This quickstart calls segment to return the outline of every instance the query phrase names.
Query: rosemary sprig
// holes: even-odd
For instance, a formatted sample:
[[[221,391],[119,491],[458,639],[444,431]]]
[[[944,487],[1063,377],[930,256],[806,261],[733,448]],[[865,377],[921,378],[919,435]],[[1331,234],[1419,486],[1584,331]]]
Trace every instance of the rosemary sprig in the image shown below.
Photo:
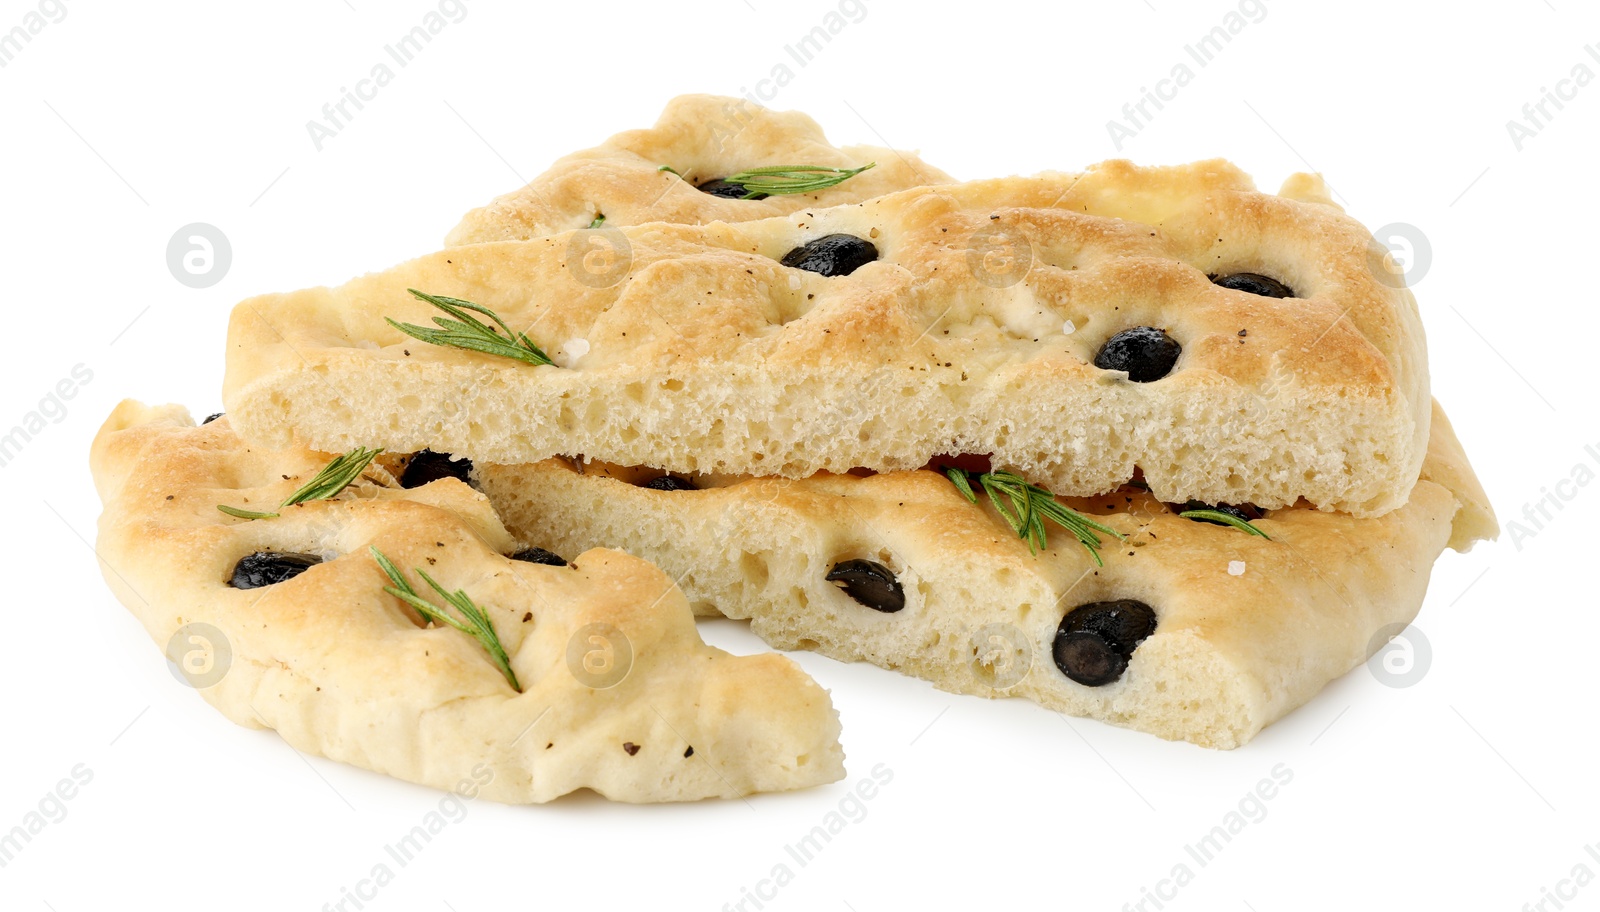
[[[357,448],[334,459],[306,484],[283,501],[281,506],[289,506],[313,500],[332,498],[358,479],[382,449]]]
[[[416,573],[465,618],[464,622],[452,616],[439,607],[420,597],[392,562],[375,546],[368,546],[372,556],[394,585],[384,587],[385,591],[412,606],[426,619],[432,622],[446,624],[477,639],[513,688],[520,693],[522,689],[509,663],[509,659],[486,613],[474,603],[462,589],[449,593],[424,570],[415,567]]]
[[[1222,511],[1209,509],[1195,509],[1183,511],[1178,514],[1181,518],[1209,522],[1229,526],[1270,541],[1270,536],[1256,527],[1252,523]]]
[[[753,199],[766,196],[808,193],[833,187],[875,166],[875,161],[854,169],[847,169],[810,165],[781,165],[742,170],[722,178],[722,182],[740,185],[747,192],[739,199]],[[671,166],[663,165],[658,170],[678,174]]]
[[[740,185],[747,191],[742,199],[750,199],[760,195],[779,195],[808,193],[833,187],[866,170],[875,167],[875,161],[854,169],[843,169],[804,165],[767,167],[744,170],[723,178],[726,182]]]
[[[359,447],[332,460],[308,482],[280,503],[281,508],[309,501],[334,498],[358,478],[383,449],[369,449]],[[219,504],[216,509],[229,515],[249,520],[275,518],[280,514],[273,512],[257,512]]]
[[[1027,540],[1031,553],[1035,554],[1047,544],[1044,520],[1048,519],[1070,532],[1090,554],[1097,566],[1104,566],[1099,550],[1101,542],[1096,532],[1105,533],[1120,541],[1126,537],[1114,529],[1060,504],[1048,490],[1029,483],[1019,475],[1009,472],[970,473],[957,467],[947,467],[945,473],[969,502],[977,503],[977,496],[970,481],[974,476],[1000,514],[1021,538]]]
[[[239,518],[250,520],[274,518],[280,515],[275,512],[260,512],[247,510],[227,505],[218,504],[217,509],[225,514]]]
[[[440,329],[431,329],[386,318],[389,324],[407,335],[432,344],[459,348],[512,358],[537,366],[553,364],[552,360],[523,333],[513,332],[492,310],[462,299],[428,294],[415,289],[407,289],[412,295],[447,313],[451,317],[434,316],[433,321]],[[471,315],[468,310],[490,317],[505,335]]]

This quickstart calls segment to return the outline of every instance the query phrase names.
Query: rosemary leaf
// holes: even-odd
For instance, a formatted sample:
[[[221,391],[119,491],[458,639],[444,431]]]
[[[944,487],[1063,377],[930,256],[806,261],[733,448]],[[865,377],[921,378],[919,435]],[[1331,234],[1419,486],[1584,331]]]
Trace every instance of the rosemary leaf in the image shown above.
[[[875,166],[874,161],[860,167],[849,169],[812,165],[780,165],[741,170],[720,179],[725,183],[738,185],[746,191],[740,199],[754,199],[767,196],[809,193],[833,187]],[[668,165],[662,165],[657,169],[682,177],[677,170]]]
[[[427,294],[415,289],[407,289],[413,296],[445,312],[449,317],[436,316],[432,319],[439,329],[431,329],[386,318],[386,322],[407,335],[432,344],[469,350],[516,359],[535,366],[551,365],[553,360],[523,333],[514,332],[491,309],[457,298]],[[474,317],[469,311],[488,316],[497,326],[491,326]]]
[[[1256,527],[1250,522],[1221,511],[1206,509],[1185,510],[1177,514],[1182,518],[1214,523],[1232,527],[1267,540],[1271,542],[1270,536]]]
[[[252,511],[226,505],[218,504],[217,509],[225,514],[239,518],[250,520],[274,518],[280,514],[273,512],[260,512]]]
[[[510,665],[508,656],[486,613],[470,599],[464,590],[447,591],[424,570],[416,567],[415,572],[466,620],[461,620],[423,598],[418,594],[395,565],[375,546],[369,546],[370,553],[394,585],[384,587],[385,591],[410,605],[429,621],[447,625],[478,640],[512,688],[520,693],[522,689]]]
[[[966,471],[955,467],[947,467],[944,472],[970,503],[977,503],[977,497],[970,484]]]
[[[944,472],[970,503],[978,503],[971,481],[974,476],[999,514],[1019,537],[1027,542],[1031,553],[1036,554],[1048,545],[1046,519],[1066,530],[1087,550],[1097,566],[1104,566],[1099,550],[1102,543],[1097,533],[1103,533],[1120,541],[1126,539],[1123,534],[1108,526],[1059,503],[1050,491],[1028,482],[1013,472],[970,473],[956,467],[947,467]]]
[[[334,459],[306,484],[283,501],[281,506],[288,506],[310,501],[335,497],[356,480],[383,450],[358,447],[348,453]]]
[[[382,449],[368,449],[359,447],[332,460],[308,482],[280,503],[280,508],[315,500],[334,498],[362,475]],[[280,515],[275,512],[260,512],[219,504],[217,509],[228,515],[249,520],[274,518]]]
[[[809,193],[833,187],[875,166],[875,161],[854,169],[846,169],[807,165],[784,165],[743,170],[722,178],[725,182],[739,185],[745,189],[744,200],[763,195],[767,196]]]

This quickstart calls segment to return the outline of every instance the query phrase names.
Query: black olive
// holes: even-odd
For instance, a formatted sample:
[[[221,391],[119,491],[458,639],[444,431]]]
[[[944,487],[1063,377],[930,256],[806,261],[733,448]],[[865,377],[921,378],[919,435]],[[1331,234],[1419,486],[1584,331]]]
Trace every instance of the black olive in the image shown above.
[[[835,565],[824,578],[828,581],[835,582],[849,596],[867,607],[886,613],[898,612],[905,606],[905,598],[903,588],[891,571],[881,564],[866,560],[846,560]]]
[[[512,560],[552,566],[565,566],[569,563],[557,554],[542,548],[532,547],[521,549],[510,556]]]
[[[454,458],[449,454],[423,450],[412,456],[401,476],[400,483],[403,488],[415,488],[442,478],[455,478],[467,483],[473,467],[472,460],[465,458]]]
[[[1238,506],[1226,504],[1217,504],[1213,505],[1195,500],[1187,501],[1178,512],[1184,512],[1200,510],[1209,510],[1219,512],[1247,522],[1253,521],[1265,515],[1263,511],[1251,504]],[[1214,522],[1216,521],[1192,517],[1193,521],[1204,522]]]
[[[1058,628],[1054,646],[1054,658],[1059,669],[1071,679],[1088,686],[1101,686],[1116,680],[1121,676],[1136,647],[1155,631],[1157,620],[1154,610],[1145,603],[1130,598],[1081,604],[1066,615]]]
[[[1154,327],[1143,326],[1124,330],[1114,335],[1101,347],[1094,360],[1095,366],[1103,369],[1126,371],[1130,381],[1143,383],[1158,380],[1169,374],[1181,354],[1182,346],[1162,330]]]
[[[879,251],[871,242],[849,234],[831,234],[816,239],[789,251],[781,260],[782,265],[814,272],[829,277],[849,275],[860,267],[877,259]]]
[[[1062,622],[1060,630],[1066,632],[1082,629],[1090,630],[1104,637],[1131,655],[1133,649],[1154,631],[1157,621],[1153,609],[1143,602],[1130,598],[1083,604],[1069,612]]]
[[[757,192],[747,197],[748,190],[741,184],[727,181],[721,178],[715,178],[697,185],[697,189],[707,194],[723,198],[760,200],[767,197],[766,193]]]
[[[643,483],[641,487],[659,491],[674,491],[697,490],[696,486],[689,480],[670,475],[663,475]]]
[[[1224,276],[1208,276],[1213,283],[1221,287],[1271,298],[1292,298],[1296,296],[1292,289],[1275,279],[1257,273],[1236,273]]]
[[[1118,680],[1126,669],[1129,659],[1114,645],[1096,633],[1088,630],[1079,630],[1064,634],[1058,634],[1053,646],[1053,657],[1058,668],[1071,680],[1090,687],[1102,686]]]
[[[320,557],[301,553],[258,551],[241,558],[235,566],[227,585],[239,589],[252,589],[277,584],[293,578],[323,561]]]
[[[220,413],[215,413],[208,416],[200,423],[203,425],[208,424],[222,417],[226,413],[218,412]]]

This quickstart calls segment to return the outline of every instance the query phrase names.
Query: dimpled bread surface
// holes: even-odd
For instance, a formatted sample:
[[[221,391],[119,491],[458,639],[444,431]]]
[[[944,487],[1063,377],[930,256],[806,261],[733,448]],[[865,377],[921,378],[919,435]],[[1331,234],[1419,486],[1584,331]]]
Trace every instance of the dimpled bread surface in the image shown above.
[[[507,803],[544,802],[584,787],[621,802],[682,801],[815,786],[844,776],[838,720],[827,695],[790,660],[774,654],[736,657],[702,643],[685,599],[664,574],[644,561],[615,551],[592,550],[562,568],[508,560],[517,546],[483,496],[454,478],[404,491],[377,462],[339,498],[283,508],[280,518],[246,521],[219,513],[217,503],[267,511],[320,470],[329,455],[298,449],[264,451],[241,444],[224,418],[196,428],[184,408],[121,403],[94,440],[91,465],[104,505],[97,548],[109,586],[159,645],[188,623],[204,622],[221,631],[232,651],[232,665],[200,694],[236,724],[273,729],[297,749],[441,789],[490,774],[480,794]],[[376,544],[425,596],[434,597],[411,568],[423,567],[449,590],[464,589],[488,613],[523,687],[519,694],[494,665],[476,639],[449,627],[426,627],[411,607],[383,591],[389,581],[367,549]],[[624,639],[632,657],[624,678],[584,677],[573,670],[569,644],[588,624],[608,625]],[[324,562],[280,583],[255,589],[235,589],[227,583],[237,560],[259,549],[320,555]],[[612,655],[621,654],[623,639],[609,633]]]
[[[534,238],[589,226],[601,214],[609,227],[657,221],[696,224],[717,221],[733,222],[787,215],[803,208],[842,205],[917,186],[952,182],[950,176],[920,160],[915,153],[869,146],[833,147],[814,120],[800,112],[776,112],[738,98],[687,94],[671,100],[654,127],[620,133],[595,148],[567,155],[525,186],[468,213],[446,238],[447,246]],[[853,170],[870,163],[875,166],[837,185],[810,193],[771,196],[758,200],[727,199],[700,192],[696,185],[752,168],[802,165]]]
[[[983,498],[974,506],[938,471],[912,471],[866,477],[824,475],[808,479],[707,477],[700,491],[658,491],[636,485],[651,474],[555,459],[524,466],[478,466],[476,479],[514,532],[559,554],[605,545],[645,557],[679,580],[697,611],[750,619],[753,632],[780,649],[814,649],[840,660],[873,662],[959,693],[1027,698],[1051,709],[1215,748],[1237,747],[1371,655],[1422,603],[1432,563],[1447,545],[1462,550],[1498,532],[1493,513],[1444,415],[1436,411],[1428,462],[1405,507],[1367,520],[1300,507],[1273,511],[1254,523],[1271,541],[1222,525],[1191,521],[1134,486],[1111,495],[1067,503],[1127,535],[1122,544],[1104,536],[1100,568],[1066,531],[1051,526],[1047,547],[1035,558]],[[1068,680],[1052,659],[1052,644],[1060,621],[1077,605],[1113,599],[1139,599],[1154,608],[1158,622],[1119,680],[1100,688]],[[841,560],[877,561],[893,571],[905,593],[905,608],[885,614],[857,602],[824,577]]]
[[[224,401],[243,438],[276,447],[296,439],[325,452],[379,444],[395,451],[442,450],[488,463],[526,463],[562,454],[677,471],[805,477],[861,467],[883,472],[917,468],[935,454],[982,454],[1065,497],[1113,491],[1140,470],[1157,499],[1283,507],[1304,499],[1319,509],[1370,517],[1404,506],[1422,467],[1430,416],[1425,344],[1415,302],[1367,231],[1330,201],[1320,179],[1298,174],[1273,196],[1225,161],[1159,169],[1109,161],[1086,172],[917,188],[850,205],[763,220],[695,226],[660,223],[447,249],[343,285],[248,299],[232,312]],[[550,367],[421,342],[386,324],[384,317],[426,326],[438,312],[407,294],[410,287],[487,306],[552,354]],[[1139,326],[1160,327],[1183,347],[1171,374],[1148,384],[1093,365],[1097,350],[1117,332]],[[847,275],[831,277],[779,265],[786,251],[834,232],[871,240],[880,256]],[[1298,297],[1273,299],[1214,285],[1207,275],[1260,272],[1288,284]]]

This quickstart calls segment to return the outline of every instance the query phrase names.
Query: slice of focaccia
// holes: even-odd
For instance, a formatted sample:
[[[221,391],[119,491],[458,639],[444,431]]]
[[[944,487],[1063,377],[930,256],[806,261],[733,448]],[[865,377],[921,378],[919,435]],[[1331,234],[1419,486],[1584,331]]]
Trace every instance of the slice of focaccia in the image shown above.
[[[452,477],[406,489],[382,463],[374,462],[337,498],[276,507],[330,461],[327,453],[245,447],[222,419],[196,428],[181,406],[148,407],[128,400],[116,409],[94,441],[91,466],[104,504],[97,549],[111,589],[174,660],[204,672],[188,678],[208,701],[241,726],[273,728],[294,748],[426,785],[449,789],[465,779],[488,780],[480,793],[500,802],[543,802],[584,787],[629,802],[677,801],[807,787],[843,777],[838,720],[826,693],[785,656],[736,657],[702,643],[684,597],[669,578],[642,560],[609,550],[588,550],[567,566],[539,565],[537,551],[522,554],[483,496]],[[417,595],[459,620],[463,617],[420,576],[423,572],[482,611],[509,660],[504,672],[477,638],[441,623],[430,626],[416,608],[385,590],[395,585],[368,549],[376,547]],[[220,513],[218,505],[280,515],[249,521]]]
[[[916,469],[937,454],[982,454],[1063,496],[1110,492],[1140,470],[1157,498],[1286,506],[1303,498],[1320,508],[1372,517],[1405,504],[1425,452],[1430,405],[1423,333],[1415,302],[1369,234],[1328,200],[1319,180],[1299,175],[1277,196],[1260,192],[1233,166],[1216,161],[1164,169],[1111,162],[1085,172],[914,189],[852,205],[736,224],[642,226],[450,249],[335,287],[259,297],[238,304],[231,319],[224,400],[241,436],[279,447],[296,437],[323,451],[378,444],[400,452],[431,447],[491,463],[526,463],[561,454],[678,471],[807,477],[821,471]],[[526,338],[499,354],[423,341],[396,327],[455,321],[407,289],[462,299],[487,308]],[[529,346],[542,348],[555,363],[534,366]]]
[[[1237,747],[1369,656],[1419,611],[1433,561],[1447,545],[1463,550],[1497,532],[1493,514],[1443,414],[1435,412],[1429,460],[1406,505],[1379,518],[1365,520],[1298,507],[1269,511],[1252,523],[1267,539],[1234,527],[1189,519],[1137,487],[1070,504],[1127,535],[1123,542],[1107,541],[1100,568],[1066,531],[1051,527],[1047,547],[1034,557],[986,501],[970,504],[943,473],[923,470],[863,477],[660,479],[660,473],[551,461],[522,466],[477,466],[477,481],[515,533],[556,553],[577,553],[596,546],[618,547],[653,561],[677,578],[697,610],[750,619],[753,631],[776,647],[813,649],[842,660],[863,660],[925,679],[956,693],[1025,697],[1052,709],[1215,748]]]
[[[799,112],[776,112],[738,98],[687,94],[671,100],[654,127],[617,134],[598,147],[568,155],[525,186],[468,213],[446,238],[447,245],[534,238],[588,226],[602,216],[606,225],[622,226],[661,221],[695,224],[716,221],[734,222],[789,214],[803,208],[841,205],[920,185],[949,183],[952,178],[908,152],[869,146],[833,147],[814,120]],[[870,168],[835,185],[816,190],[742,199],[749,191],[724,180],[751,169],[802,166],[853,170],[871,164]]]

